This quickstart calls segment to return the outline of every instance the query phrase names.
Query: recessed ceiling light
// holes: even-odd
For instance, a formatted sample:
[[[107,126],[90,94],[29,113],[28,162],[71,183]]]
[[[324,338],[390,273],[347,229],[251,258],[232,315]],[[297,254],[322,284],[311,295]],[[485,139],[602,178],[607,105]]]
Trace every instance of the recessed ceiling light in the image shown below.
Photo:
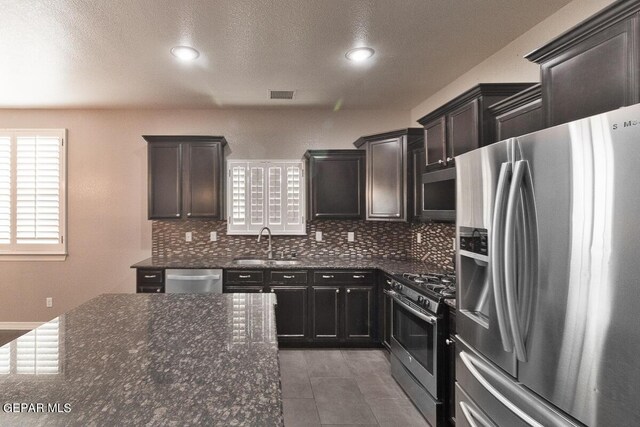
[[[194,60],[199,57],[199,52],[195,49],[191,47],[187,46],[176,46],[171,49],[171,53],[177,58],[183,61],[190,61]]]
[[[366,60],[373,56],[375,52],[372,48],[366,47],[355,48],[350,50],[345,54],[346,58],[352,61],[357,62],[361,62]]]

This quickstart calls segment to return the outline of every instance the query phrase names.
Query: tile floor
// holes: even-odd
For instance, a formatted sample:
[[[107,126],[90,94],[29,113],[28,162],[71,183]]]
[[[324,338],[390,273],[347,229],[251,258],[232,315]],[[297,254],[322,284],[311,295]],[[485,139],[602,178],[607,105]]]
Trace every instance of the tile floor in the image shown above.
[[[279,351],[285,427],[310,426],[354,425],[407,427],[412,426],[429,426],[391,376],[389,363],[383,350],[374,349],[334,350],[290,350],[284,349]]]

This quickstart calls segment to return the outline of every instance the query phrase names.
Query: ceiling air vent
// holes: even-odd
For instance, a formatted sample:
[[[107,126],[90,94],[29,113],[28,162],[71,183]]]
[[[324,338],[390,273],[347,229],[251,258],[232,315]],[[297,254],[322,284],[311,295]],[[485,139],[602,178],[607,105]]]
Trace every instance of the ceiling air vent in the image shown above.
[[[289,100],[293,99],[294,93],[296,91],[282,90],[270,90],[270,99],[283,100]]]

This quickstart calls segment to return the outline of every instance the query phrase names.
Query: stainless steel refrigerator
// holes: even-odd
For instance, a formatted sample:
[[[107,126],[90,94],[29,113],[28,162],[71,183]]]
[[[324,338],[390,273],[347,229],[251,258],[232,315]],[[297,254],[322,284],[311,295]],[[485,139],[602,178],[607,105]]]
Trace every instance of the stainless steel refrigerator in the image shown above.
[[[486,146],[456,158],[458,299],[456,380],[456,416],[459,426],[554,426],[559,425],[640,426],[640,104]]]

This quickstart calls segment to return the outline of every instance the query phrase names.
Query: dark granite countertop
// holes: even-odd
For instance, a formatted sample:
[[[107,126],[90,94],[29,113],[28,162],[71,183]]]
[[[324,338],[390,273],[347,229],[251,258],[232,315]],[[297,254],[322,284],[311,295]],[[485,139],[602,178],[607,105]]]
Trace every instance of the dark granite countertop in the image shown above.
[[[58,326],[58,345],[49,345],[48,368],[54,373],[17,373],[21,366],[16,363],[17,340],[0,349],[0,359],[10,357],[9,369],[0,362],[0,401],[4,407],[0,414],[0,425],[119,425],[222,425],[281,426],[283,422],[274,309],[275,297],[268,294],[113,294],[100,296],[57,318]],[[7,411],[7,404],[32,403],[59,404],[57,413],[18,413]],[[36,329],[36,334],[51,334],[55,320]],[[36,351],[36,359],[45,362],[45,356]],[[64,413],[64,404],[70,404],[70,412]],[[51,355],[51,348],[58,358],[56,363]]]
[[[292,269],[379,269],[389,274],[404,273],[404,272],[421,273],[429,272],[434,273],[446,272],[441,266],[417,260],[395,260],[383,258],[362,258],[320,257],[298,258],[299,264],[294,265],[265,267],[259,266],[238,265],[233,263],[233,257],[182,256],[173,258],[149,258],[130,266],[134,268],[196,268],[211,269],[215,268],[232,269],[275,269],[279,270]]]

